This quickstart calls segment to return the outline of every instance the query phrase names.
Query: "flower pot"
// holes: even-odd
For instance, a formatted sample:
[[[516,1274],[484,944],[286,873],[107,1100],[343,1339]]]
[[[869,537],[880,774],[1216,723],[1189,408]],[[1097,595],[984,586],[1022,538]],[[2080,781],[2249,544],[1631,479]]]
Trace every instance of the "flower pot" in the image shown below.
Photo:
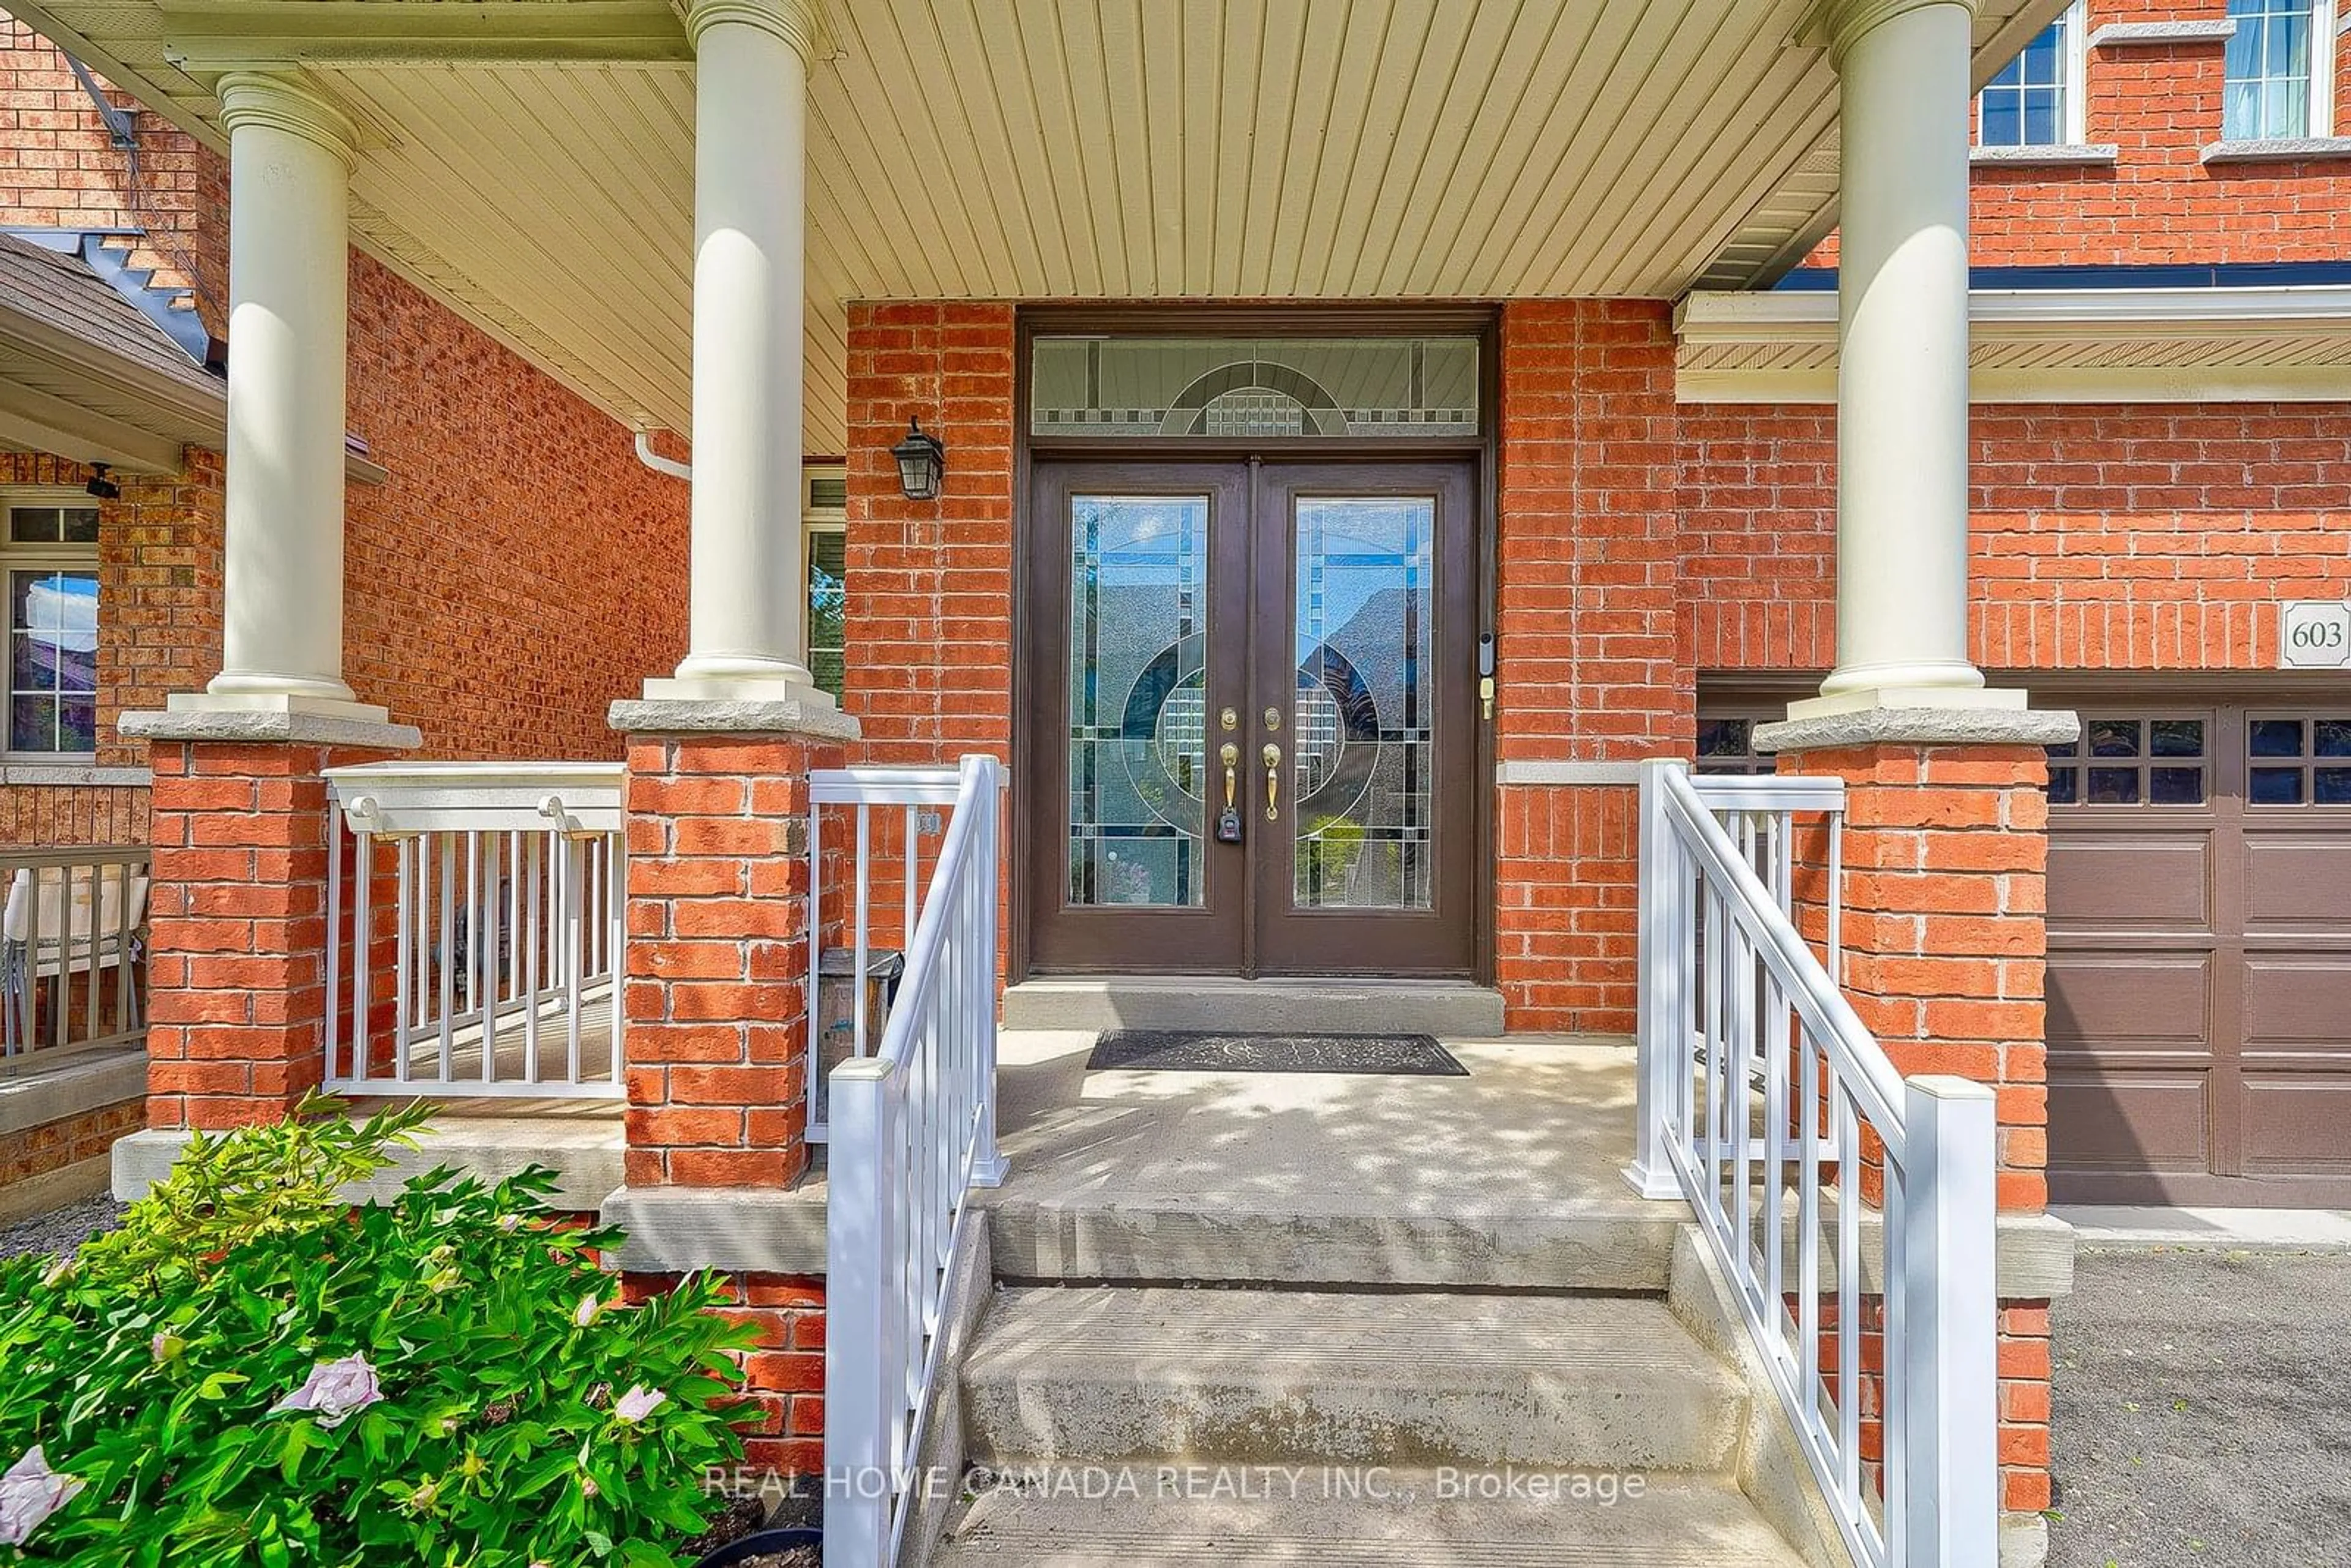
[[[700,1559],[696,1568],[734,1568],[763,1554],[780,1552],[797,1547],[815,1547],[821,1550],[822,1531],[810,1528],[761,1529],[716,1550]]]

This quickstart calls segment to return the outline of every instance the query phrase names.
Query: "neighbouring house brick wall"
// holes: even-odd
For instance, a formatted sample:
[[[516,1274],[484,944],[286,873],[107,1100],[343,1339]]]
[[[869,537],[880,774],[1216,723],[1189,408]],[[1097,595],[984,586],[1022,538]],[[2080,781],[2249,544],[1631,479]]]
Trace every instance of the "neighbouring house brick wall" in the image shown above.
[[[1985,668],[2023,670],[2273,669],[2279,601],[2351,596],[2351,405],[2306,403],[1980,406],[1972,414],[1971,654]],[[1680,449],[1686,647],[1690,664],[1706,671],[1824,669],[1834,664],[1834,409],[1707,404],[1682,410]]]
[[[346,677],[361,695],[424,730],[426,756],[613,758],[621,751],[603,717],[609,702],[672,667],[684,651],[687,487],[635,462],[629,432],[370,257],[352,253],[347,421],[391,476],[346,487]],[[137,184],[58,49],[0,13],[0,223],[22,226],[149,229],[134,264],[159,267],[159,283],[191,285],[216,334],[227,277],[226,162],[152,112],[140,110]],[[99,765],[141,766],[146,751],[115,737],[119,714],[161,706],[169,693],[200,688],[220,664],[222,460],[193,448],[177,476],[115,476],[124,495],[100,507]],[[27,835],[104,836],[137,817],[137,796],[19,785],[0,792],[0,841],[47,841]],[[0,485],[82,486],[89,471],[56,458],[0,454]]]
[[[1680,581],[1674,482],[1673,350],[1668,307],[1651,301],[1510,302],[1501,317],[1497,751],[1502,762],[1625,762],[1691,748],[1694,683],[1675,632]],[[1500,787],[1497,803],[1496,974],[1511,1029],[1629,1033],[1635,1004],[1636,793],[1631,786]]]
[[[12,227],[143,231],[126,240],[131,267],[153,270],[158,287],[192,288],[190,305],[217,337],[223,329],[226,298],[225,174],[194,139],[120,90],[104,88],[110,104],[133,112],[139,179],[131,183],[131,157],[117,148],[63,54],[25,23],[0,10],[0,223]]]
[[[117,1139],[144,1124],[141,1104],[135,1099],[99,1107],[24,1129],[0,1139],[0,1193],[33,1177],[105,1155]]]
[[[118,737],[114,723],[122,712],[162,706],[166,693],[199,687],[217,666],[221,634],[220,462],[218,455],[192,448],[179,476],[117,475],[121,497],[101,502],[97,563],[102,607],[98,658],[98,764],[104,767],[144,767],[147,747]],[[12,785],[0,789],[0,846],[144,842],[147,837],[148,791],[135,785]],[[0,453],[0,486],[57,486],[78,491],[90,476],[89,469],[51,456]]]
[[[2118,150],[2113,165],[2042,167],[1979,163],[1971,178],[1970,256],[1977,266],[2199,264],[2343,260],[2343,226],[2351,221],[2351,160],[2340,158],[2204,164],[2199,154],[2220,137],[2225,45],[2211,39],[2091,49],[2087,65],[2086,141]],[[2225,19],[2228,0],[2090,0],[2085,10],[2089,35],[2108,24]],[[2337,35],[2330,47],[2337,134],[2351,129],[2351,35]],[[1834,237],[1806,259],[1810,266],[1836,266],[1837,247]]]
[[[427,758],[619,758],[622,742],[606,725],[608,704],[673,667],[685,647],[687,487],[635,462],[630,433],[369,256],[351,253],[348,423],[390,475],[382,485],[347,484],[345,675],[360,695],[423,729]],[[161,836],[152,916],[156,949],[152,1119],[159,1124],[227,1124],[280,1108],[317,1075],[294,1037],[316,1032],[316,975],[287,949],[319,912],[240,905],[219,885],[277,876],[292,901],[311,897],[320,849],[293,844],[323,808],[311,783],[291,820],[277,820],[287,785],[235,776],[190,779],[183,767]],[[185,286],[214,336],[224,333],[227,272],[227,164],[152,111],[138,110],[137,182],[58,52],[20,23],[0,16],[0,223],[17,227],[145,230],[130,256],[167,286]],[[221,664],[223,464],[218,453],[191,448],[176,476],[114,475],[123,494],[99,505],[99,766],[144,767],[150,749],[116,736],[120,713],[162,707],[169,694],[199,689]],[[151,841],[151,790],[127,785],[0,786],[0,845]],[[0,486],[83,486],[90,471],[52,456],[0,454]],[[279,1066],[253,1060],[252,1040],[273,1030],[285,1036]],[[225,820],[221,800],[238,793],[258,803],[244,828]],[[136,1102],[112,1112],[136,1124]]]

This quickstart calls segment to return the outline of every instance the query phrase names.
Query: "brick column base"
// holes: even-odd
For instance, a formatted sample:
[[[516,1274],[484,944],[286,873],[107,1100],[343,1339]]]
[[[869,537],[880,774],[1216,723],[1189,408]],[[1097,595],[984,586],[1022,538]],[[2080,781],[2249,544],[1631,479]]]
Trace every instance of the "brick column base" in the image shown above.
[[[1840,776],[1847,784],[1843,887],[1844,986],[1857,1013],[1904,1074],[1957,1074],[1993,1087],[1999,1102],[1998,1192],[2002,1215],[2038,1215],[2046,1208],[2045,961],[2046,746],[2070,739],[2079,727],[2074,715],[2022,710],[1879,712],[1796,720],[1759,730],[1758,743],[1778,750],[1781,773]],[[1999,1322],[2003,1508],[2012,1515],[2033,1514],[2050,1503],[2048,1301],[2002,1299]]]
[[[328,873],[331,839],[322,771],[331,764],[373,760],[419,744],[412,727],[282,715],[170,712],[125,716],[123,733],[151,738],[152,866],[149,912],[149,1126],[159,1129],[222,1129],[283,1119],[323,1077]]]
[[[807,1168],[805,981],[808,966],[806,828],[810,769],[841,765],[853,724],[833,712],[830,725],[792,729],[659,730],[653,725],[705,705],[652,701],[615,705],[615,723],[630,727],[625,814],[629,859],[624,1030],[628,1102],[626,1176],[631,1186],[778,1187],[797,1184]]]
[[[719,1310],[720,1316],[752,1325],[758,1336],[756,1345],[743,1355],[744,1395],[736,1428],[744,1437],[747,1479],[765,1485],[768,1477],[820,1476],[823,1470],[823,1439],[825,1359],[824,1281],[820,1278],[730,1270],[724,1275],[735,1304]],[[621,1277],[625,1300],[639,1303],[675,1289],[679,1275],[630,1271]]]

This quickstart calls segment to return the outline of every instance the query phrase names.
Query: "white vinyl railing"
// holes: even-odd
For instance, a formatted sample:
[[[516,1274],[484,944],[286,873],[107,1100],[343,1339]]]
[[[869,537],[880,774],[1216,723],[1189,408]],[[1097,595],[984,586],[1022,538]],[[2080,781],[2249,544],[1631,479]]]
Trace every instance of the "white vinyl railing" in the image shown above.
[[[615,1098],[622,1092],[622,1022],[615,981],[624,948],[625,859],[621,834],[622,766],[617,763],[392,763],[328,769],[333,830],[329,860],[326,1088],[340,1094],[476,1097]]]
[[[1903,1078],[1859,1019],[1792,917],[1787,881],[1776,891],[1756,872],[1758,838],[1717,818],[1730,793],[1719,779],[1694,782],[1676,762],[1645,764],[1641,793],[1639,1098],[1635,1183],[1647,1197],[1687,1198],[1737,1295],[1740,1311],[1855,1562],[1867,1568],[1994,1568],[1998,1530],[1994,1099],[1989,1088],[1953,1077]],[[1861,1335],[1883,1332],[1882,1370],[1865,1388]],[[1883,1458],[1875,1469],[1864,1461],[1864,1418],[1882,1422]],[[1883,1203],[1865,1215],[1868,1166],[1882,1174]],[[1730,804],[1772,814],[1758,791]]]
[[[938,1377],[946,1283],[972,1189],[999,1184],[1006,1169],[996,1145],[995,1108],[1001,766],[992,758],[976,755],[962,761],[954,807],[907,949],[904,977],[876,1051],[842,1061],[830,1072],[831,1124],[828,1205],[825,1562],[828,1568],[879,1568],[895,1562],[919,1479],[913,1472]],[[888,770],[857,770],[868,790],[885,789]]]
[[[804,1009],[808,1019],[809,1142],[820,1145],[831,1139],[827,1072],[843,1060],[872,1056],[885,1021],[887,999],[902,978],[916,930],[926,842],[932,845],[934,862],[944,847],[936,842],[962,794],[964,773],[954,767],[858,767],[811,771],[809,826],[806,929],[819,935],[810,945]],[[826,897],[843,900],[835,913],[846,926],[837,941],[827,943]],[[884,950],[875,941],[875,917],[895,930],[896,947]],[[835,889],[844,849],[848,855],[844,894]],[[894,872],[877,891],[877,860]]]
[[[1811,868],[1798,859],[1797,842],[1809,827],[1816,829],[1825,931],[1825,967],[1832,977],[1842,979],[1842,912],[1841,893],[1845,785],[1839,778],[1767,775],[1695,775],[1688,781],[1763,883],[1783,915],[1795,918],[1798,870]]]

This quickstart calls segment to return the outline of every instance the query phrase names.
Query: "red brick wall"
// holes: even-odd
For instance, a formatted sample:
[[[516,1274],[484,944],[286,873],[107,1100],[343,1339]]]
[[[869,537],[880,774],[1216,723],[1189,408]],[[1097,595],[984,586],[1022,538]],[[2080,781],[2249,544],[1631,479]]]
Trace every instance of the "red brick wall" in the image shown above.
[[[1011,715],[1012,489],[1014,311],[1009,303],[972,304],[858,304],[851,307],[848,346],[847,670],[844,706],[862,721],[865,756],[879,764],[946,762],[974,749],[1008,758]],[[905,501],[888,449],[904,436],[909,417],[916,417],[947,449],[942,496],[935,502]]]
[[[20,1181],[104,1155],[116,1140],[143,1125],[141,1103],[134,1099],[103,1106],[10,1134],[0,1151],[0,1191],[6,1191]]]
[[[626,1173],[630,1184],[698,1186],[791,1186],[807,1169],[804,980],[808,967],[806,823],[810,768],[841,766],[841,747],[764,736],[634,736],[629,745],[626,819],[629,865],[624,1041],[628,1098]]]
[[[2351,596],[2351,405],[2212,404],[1982,406],[1973,412],[1972,656],[1985,667],[2006,669],[2265,669],[2275,665],[2276,601]],[[1685,407],[1680,441],[1687,660],[1700,669],[1826,669],[1834,661],[1834,435],[1832,408]]]
[[[824,1469],[822,1450],[825,1324],[822,1280],[754,1272],[725,1278],[737,1304],[721,1310],[721,1315],[751,1325],[758,1334],[758,1343],[741,1357],[747,1390],[737,1427],[745,1436],[747,1467],[787,1476],[820,1474]],[[628,1272],[622,1276],[623,1299],[633,1304],[675,1289],[679,1276]]]
[[[281,1118],[322,1079],[325,1003],[326,890],[329,861],[325,787],[316,774],[329,758],[324,747],[202,744],[154,745],[153,880],[150,902],[149,1125],[219,1130]]]
[[[622,746],[605,721],[612,699],[638,695],[646,675],[668,674],[685,652],[688,486],[646,470],[634,457],[631,433],[374,262],[354,252],[350,277],[350,425],[392,475],[386,484],[347,488],[345,675],[360,695],[423,729],[425,756],[442,758],[618,758]]]
[[[1980,266],[2194,264],[2342,260],[2342,226],[2351,220],[2351,158],[2204,165],[2200,152],[2221,137],[2224,44],[2207,41],[2091,49],[2087,68],[2086,141],[2117,147],[2116,162],[2081,168],[1977,164],[1971,183],[1971,261]],[[2105,24],[2225,18],[2227,0],[2090,0],[2085,11],[2090,35]],[[2337,134],[2351,129],[2351,37],[2338,37],[2332,45]],[[1838,251],[1834,238],[1806,259],[1809,266],[1834,267]]]
[[[193,306],[217,334],[225,313],[226,274],[219,263],[226,208],[207,189],[206,156],[194,140],[121,91],[107,90],[113,106],[134,110],[140,178],[134,189],[127,178],[128,158],[111,145],[108,131],[60,53],[26,25],[0,10],[0,224],[22,227],[144,230],[144,237],[131,246],[133,267],[156,269],[158,286],[195,288]]]
[[[1675,633],[1679,580],[1674,475],[1673,350],[1667,307],[1652,302],[1513,302],[1504,308],[1501,337],[1498,751],[1503,761],[1629,761],[1691,746],[1693,682]],[[1497,807],[1496,969],[1511,1029],[1629,1032],[1635,1004],[1636,820],[1631,786],[1502,787]]]

